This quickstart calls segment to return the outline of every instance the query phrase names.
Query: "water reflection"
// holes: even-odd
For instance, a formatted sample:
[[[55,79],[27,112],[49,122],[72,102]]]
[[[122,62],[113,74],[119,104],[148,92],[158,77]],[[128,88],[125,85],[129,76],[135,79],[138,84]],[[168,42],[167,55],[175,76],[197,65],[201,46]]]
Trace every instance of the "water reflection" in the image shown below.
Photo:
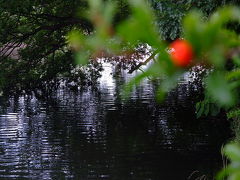
[[[24,96],[5,99],[1,96],[0,103],[0,179],[123,179],[186,179],[195,170],[199,170],[199,176],[205,174],[211,177],[221,166],[221,162],[219,150],[222,144],[229,136],[226,126],[229,126],[222,116],[221,122],[211,118],[204,118],[197,120],[194,113],[194,105],[196,89],[184,81],[179,85],[177,89],[171,92],[163,104],[157,104],[153,96],[158,86],[154,83],[146,81],[134,90],[128,102],[122,102],[119,97],[119,86],[130,77],[123,70],[118,77],[114,75],[115,69],[107,63],[98,91],[89,89],[79,92],[72,92],[61,89],[50,99],[46,102],[37,99],[33,96]]]

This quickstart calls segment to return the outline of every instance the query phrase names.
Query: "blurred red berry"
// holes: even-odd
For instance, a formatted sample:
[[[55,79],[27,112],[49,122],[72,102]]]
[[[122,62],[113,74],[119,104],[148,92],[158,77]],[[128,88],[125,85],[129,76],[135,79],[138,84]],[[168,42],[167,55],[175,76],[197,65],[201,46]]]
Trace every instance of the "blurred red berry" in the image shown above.
[[[179,67],[186,67],[190,65],[191,61],[193,58],[193,50],[191,44],[185,40],[179,39],[171,43],[170,45],[171,53],[170,51],[171,58],[174,64]]]

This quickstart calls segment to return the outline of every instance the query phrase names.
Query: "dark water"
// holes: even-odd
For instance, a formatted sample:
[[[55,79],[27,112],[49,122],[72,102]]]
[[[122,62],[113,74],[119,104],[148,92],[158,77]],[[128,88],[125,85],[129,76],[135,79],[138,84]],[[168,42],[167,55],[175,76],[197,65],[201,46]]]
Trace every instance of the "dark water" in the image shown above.
[[[46,101],[36,99],[34,96],[25,96],[8,98],[0,97],[0,179],[78,179],[82,180],[89,179],[102,179],[125,180],[129,179],[144,180],[160,180],[193,179],[205,175],[210,179],[222,166],[220,151],[221,145],[229,138],[230,130],[224,117],[195,119],[194,100],[196,90],[184,80],[175,91],[171,92],[163,104],[157,104],[154,98],[155,85],[147,81],[135,90],[128,102],[121,102],[119,96],[119,85],[127,78],[124,74],[115,78],[110,77],[111,68],[107,68],[97,91],[89,89],[77,93],[61,89],[51,98]],[[195,171],[192,177],[187,178]]]

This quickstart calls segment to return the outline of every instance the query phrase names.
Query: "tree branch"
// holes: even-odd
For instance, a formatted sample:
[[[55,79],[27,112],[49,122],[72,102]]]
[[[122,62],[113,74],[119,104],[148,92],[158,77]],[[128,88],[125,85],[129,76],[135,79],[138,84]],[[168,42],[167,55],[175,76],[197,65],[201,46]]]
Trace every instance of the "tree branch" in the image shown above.
[[[142,65],[146,65],[147,63],[153,59],[158,52],[158,50],[157,50],[153,52],[151,56],[147,58],[144,62],[141,62],[136,66],[130,69],[128,73],[130,74],[134,72],[134,71],[139,69]]]

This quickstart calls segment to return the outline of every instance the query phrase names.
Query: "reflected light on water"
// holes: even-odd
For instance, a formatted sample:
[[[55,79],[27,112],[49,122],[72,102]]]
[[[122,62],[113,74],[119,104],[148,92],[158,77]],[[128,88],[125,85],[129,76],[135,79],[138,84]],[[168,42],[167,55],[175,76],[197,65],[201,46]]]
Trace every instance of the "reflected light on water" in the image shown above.
[[[185,179],[196,169],[205,174],[214,174],[221,164],[221,157],[219,151],[221,145],[229,136],[224,121],[219,123],[212,118],[196,119],[193,106],[197,88],[193,88],[188,83],[188,78],[187,74],[176,90],[170,92],[164,104],[158,104],[154,97],[157,87],[158,86],[146,79],[140,86],[135,87],[129,100],[125,102],[121,102],[119,87],[133,75],[121,70],[117,75],[115,67],[108,63],[104,64],[104,71],[100,80],[99,89],[95,91],[90,89],[77,92],[60,89],[47,101],[39,100],[33,96],[10,97],[6,99],[0,98],[0,179],[123,179]]]

